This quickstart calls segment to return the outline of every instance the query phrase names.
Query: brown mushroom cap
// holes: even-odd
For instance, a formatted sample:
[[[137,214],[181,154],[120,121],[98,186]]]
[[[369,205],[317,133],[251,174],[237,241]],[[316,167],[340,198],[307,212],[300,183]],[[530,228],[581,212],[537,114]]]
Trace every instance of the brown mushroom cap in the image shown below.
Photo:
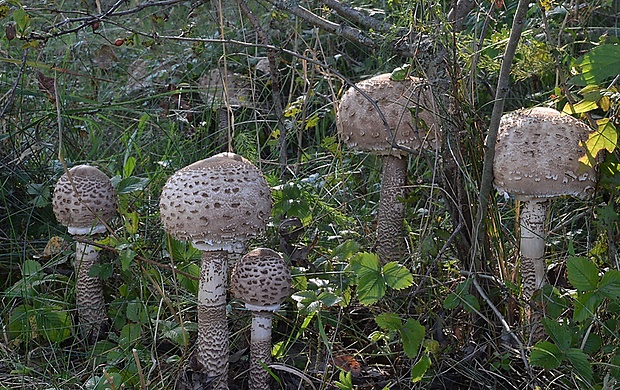
[[[270,249],[263,248],[259,248],[251,251],[241,258],[236,265],[231,276],[231,285],[234,296],[247,304],[262,307],[267,307],[281,304],[290,295],[292,281],[289,267],[278,253]]]
[[[356,86],[374,100],[384,116],[391,130],[396,145],[415,150],[432,147],[437,148],[439,140],[439,131],[432,113],[432,96],[423,79],[417,78],[411,78],[401,81],[395,81],[390,78],[391,74],[382,74],[355,84]],[[371,102],[352,86],[343,96],[338,107],[337,126],[339,132],[346,145],[354,150],[370,152],[381,155],[392,154],[398,155],[406,152],[392,148],[392,138],[380,116]],[[412,111],[417,115],[417,120],[413,120]]]
[[[160,212],[164,229],[179,240],[192,241],[197,248],[204,250],[221,250],[238,253],[242,251],[247,240],[256,236],[265,230],[267,221],[270,215],[272,202],[269,185],[259,169],[246,159],[233,153],[221,153],[206,159],[198,161],[181,169],[170,177],[163,188],[160,200]]]
[[[596,169],[583,166],[578,160],[587,153],[581,143],[588,139],[591,129],[582,121],[551,108],[536,107],[505,114],[501,120],[495,149],[494,168],[494,184],[498,191],[524,199],[540,197],[544,198],[568,195],[585,198],[592,193],[597,181]]]
[[[107,223],[112,219],[116,212],[117,194],[108,176],[97,168],[87,165],[78,165],[68,170],[77,191],[77,195],[74,191],[67,173],[63,174],[58,181],[55,187],[52,200],[53,210],[58,222],[68,227],[68,233],[78,235],[100,233],[105,232],[106,229],[101,220]]]

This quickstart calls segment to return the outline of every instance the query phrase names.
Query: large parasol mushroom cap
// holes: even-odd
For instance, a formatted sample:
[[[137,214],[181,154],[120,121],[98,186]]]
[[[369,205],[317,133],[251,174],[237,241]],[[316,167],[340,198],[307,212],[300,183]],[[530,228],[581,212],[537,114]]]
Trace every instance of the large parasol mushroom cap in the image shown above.
[[[355,84],[357,88],[352,87],[343,95],[338,108],[337,127],[343,140],[349,148],[381,155],[404,155],[406,151],[393,148],[393,144],[410,150],[416,150],[430,148],[438,149],[440,138],[439,129],[432,111],[432,96],[425,80],[418,78],[410,78],[400,81],[392,80],[390,73],[379,75]],[[375,107],[358,89],[363,92],[374,101],[384,115],[392,133],[390,134]],[[395,140],[392,144],[392,135]]]
[[[586,150],[582,145],[589,137],[591,130],[584,122],[551,108],[536,107],[517,111],[504,115],[501,120],[495,149],[494,168],[495,186],[498,191],[506,195],[510,194],[522,200],[534,198],[548,198],[567,195],[586,198],[592,194],[597,182],[597,171],[592,167],[587,167],[579,162],[580,158],[586,154]]]
[[[108,176],[97,168],[87,165],[78,165],[68,170],[75,187],[75,192],[67,173],[61,176],[55,187],[52,200],[53,210],[58,222],[68,227],[68,232],[73,235],[85,235],[105,232],[106,228],[102,221],[108,223],[116,213],[117,197],[116,192]]]
[[[238,254],[244,250],[245,242],[264,231],[271,211],[272,201],[269,185],[260,170],[245,158],[233,153],[221,153],[206,159],[198,161],[178,171],[170,177],[163,188],[160,200],[160,212],[164,229],[179,240],[190,241],[199,249],[212,251],[221,250]]]

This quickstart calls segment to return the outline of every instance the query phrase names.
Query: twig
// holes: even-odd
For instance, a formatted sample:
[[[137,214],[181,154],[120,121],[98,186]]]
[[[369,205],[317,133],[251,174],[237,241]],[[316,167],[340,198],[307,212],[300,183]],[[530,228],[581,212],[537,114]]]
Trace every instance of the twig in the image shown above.
[[[325,5],[333,10],[342,17],[369,28],[370,29],[380,32],[389,32],[393,25],[386,20],[380,21],[372,17],[361,12],[347,4],[334,0],[321,0]]]
[[[530,369],[528,362],[527,356],[524,345],[521,341],[515,334],[512,330],[502,314],[488,297],[480,285],[477,280],[476,274],[472,273],[469,273],[471,276],[473,284],[480,296],[482,297],[493,312],[500,321],[504,329],[515,341],[519,347],[519,350],[526,369],[529,373]]]
[[[28,49],[25,49],[23,55],[21,65],[18,74],[12,87],[7,93],[9,98],[1,113],[0,114],[0,118],[3,118],[8,110],[12,104],[15,94],[15,92],[23,75],[25,67],[27,61]]]
[[[136,366],[140,380],[140,389],[142,390],[146,390],[147,388],[142,369],[139,357],[136,348],[133,348],[132,351],[133,356],[136,363]]]
[[[522,33],[529,4],[532,0],[519,0],[515,14],[512,27],[503,58],[497,85],[495,100],[489,126],[481,178],[477,211],[471,250],[471,260],[475,261],[479,247],[482,243],[486,232],[486,227],[482,225],[486,218],[492,186],[493,176],[493,163],[495,152],[495,145],[499,128],[500,120],[503,113],[505,99],[509,90],[510,72],[518,43]]]

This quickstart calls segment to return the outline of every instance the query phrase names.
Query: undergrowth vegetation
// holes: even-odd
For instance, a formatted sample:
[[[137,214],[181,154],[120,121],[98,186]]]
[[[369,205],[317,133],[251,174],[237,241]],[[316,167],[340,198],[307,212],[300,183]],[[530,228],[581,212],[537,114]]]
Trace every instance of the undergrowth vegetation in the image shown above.
[[[338,13],[334,0],[298,3],[259,1],[30,1],[0,0],[0,64],[0,358],[0,389],[190,389],[197,380],[188,373],[194,348],[200,251],[163,233],[157,201],[166,179],[181,167],[226,150],[245,156],[263,171],[271,187],[274,204],[267,232],[250,244],[280,251],[292,268],[294,292],[274,318],[273,373],[275,389],[520,389],[537,386],[552,389],[611,389],[620,387],[620,283],[618,205],[620,189],[617,131],[619,122],[620,4],[617,0],[531,2],[513,65],[504,111],[540,105],[552,106],[587,122],[593,129],[582,164],[599,164],[600,183],[592,200],[561,199],[551,202],[546,252],[548,284],[535,295],[547,338],[529,347],[524,315],[530,303],[522,299],[519,267],[517,202],[493,194],[481,228],[475,222],[487,135],[501,63],[513,24],[516,1],[480,2],[455,24],[447,17],[454,2],[354,1],[350,5],[363,12],[360,21]],[[442,111],[452,130],[438,153],[423,152],[408,155],[408,191],[405,199],[407,251],[402,259],[383,264],[373,251],[381,178],[381,158],[348,150],[337,136],[336,102],[353,82],[396,70],[424,78],[431,70],[423,65],[423,51],[444,46],[449,89],[438,92],[451,104]],[[55,219],[50,202],[54,185],[68,166],[93,164],[109,175],[119,195],[118,212],[107,235],[94,241],[103,260],[89,272],[103,280],[110,331],[93,345],[82,341],[76,323],[73,239]],[[229,382],[232,388],[247,388],[250,313],[229,294],[228,307],[231,349]],[[323,21],[359,28],[374,44],[346,37],[342,29],[326,30]],[[434,44],[409,57],[398,47],[417,44],[421,32]],[[369,26],[368,19],[386,23]]]

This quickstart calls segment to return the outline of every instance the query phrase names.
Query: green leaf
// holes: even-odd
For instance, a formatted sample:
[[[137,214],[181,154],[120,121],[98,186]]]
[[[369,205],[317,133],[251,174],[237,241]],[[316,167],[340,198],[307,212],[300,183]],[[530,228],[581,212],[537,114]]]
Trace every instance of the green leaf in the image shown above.
[[[554,344],[546,341],[542,341],[537,343],[532,349],[530,356],[530,363],[534,366],[542,367],[547,370],[558,368],[561,364],[563,360],[562,354],[558,347]]]
[[[565,105],[562,111],[567,114],[573,114],[589,112],[598,108],[597,102],[595,101],[582,100],[572,105],[568,104]]]
[[[110,278],[113,275],[114,269],[113,265],[109,263],[97,263],[92,265],[88,272],[88,276],[93,277],[97,277],[106,280]]]
[[[125,248],[119,252],[119,256],[121,261],[122,270],[124,271],[128,270],[131,263],[137,254],[130,248]]]
[[[406,356],[412,359],[416,357],[419,351],[421,343],[424,338],[425,334],[425,328],[416,320],[412,319],[408,319],[400,331],[399,330],[403,343],[403,348]]]
[[[453,293],[449,293],[446,297],[443,303],[443,307],[446,309],[450,310],[451,309],[455,309],[460,304],[460,300],[457,294]]]
[[[402,289],[409,287],[413,284],[413,277],[407,268],[401,265],[396,262],[389,262],[383,266],[383,274],[386,284],[390,287],[397,290]]]
[[[466,294],[463,298],[463,308],[468,312],[473,313],[477,311],[478,313],[480,310],[480,305],[478,300],[475,296],[470,294]]]
[[[575,369],[579,375],[583,379],[587,382],[591,382],[593,377],[593,370],[591,365],[588,360],[588,356],[582,351],[576,348],[571,348],[565,352],[567,358]]]
[[[587,259],[582,257],[576,257],[572,256],[567,259],[567,265],[566,263],[568,278],[570,282],[577,290],[584,291],[592,291],[596,289],[599,281],[598,276],[598,268],[594,263]]]
[[[119,195],[131,193],[137,191],[143,190],[148,184],[149,180],[148,178],[140,178],[133,176],[127,177],[120,180],[116,186]]]
[[[572,336],[570,332],[561,324],[555,320],[550,318],[544,318],[542,321],[545,330],[549,335],[555,344],[561,350],[566,350],[571,347]]]
[[[609,270],[604,274],[599,286],[599,291],[605,296],[613,300],[620,298],[620,271],[616,270]]]
[[[38,332],[45,338],[51,342],[60,342],[68,339],[71,335],[71,319],[67,312],[62,310],[58,307],[52,306],[46,306],[36,310],[35,318]]]
[[[581,295],[577,298],[575,302],[574,307],[573,319],[578,322],[584,321],[586,319],[592,317],[597,308],[602,302],[604,298],[602,295],[597,292],[588,292]]]
[[[335,248],[331,252],[332,259],[337,260],[344,261],[348,259],[352,256],[359,251],[361,245],[353,240],[346,240]]]
[[[412,368],[411,372],[412,382],[416,383],[422,380],[424,376],[428,369],[431,365],[431,360],[428,355],[424,354],[421,358]]]
[[[326,291],[322,291],[317,297],[325,307],[331,307],[337,304],[342,301],[342,298],[331,292]]]
[[[127,178],[131,176],[136,166],[137,162],[135,157],[132,156],[127,158],[123,167],[123,178]]]
[[[25,260],[22,266],[22,275],[25,277],[31,276],[36,274],[40,272],[42,268],[39,262],[38,262],[34,260]]]
[[[591,50],[578,60],[574,64],[581,69],[581,73],[571,79],[572,82],[578,85],[598,85],[608,79],[615,77],[618,73],[618,69],[620,69],[620,45],[615,44],[601,45]]]
[[[389,312],[387,313],[381,313],[375,317],[375,321],[379,327],[384,330],[391,331],[396,331],[401,330],[403,326],[402,321],[398,314]]]
[[[402,81],[406,79],[411,71],[411,66],[410,64],[406,64],[401,67],[396,68],[391,72],[390,79],[396,81]]]
[[[124,326],[121,330],[120,334],[119,345],[124,347],[128,347],[140,340],[141,332],[142,329],[140,324],[131,323]]]
[[[594,132],[590,133],[588,138],[583,145],[587,153],[578,160],[587,167],[593,167],[596,163],[596,158],[599,152],[606,149],[609,153],[613,152],[617,145],[617,140],[618,136],[617,131],[612,121],[608,118],[605,118],[597,120],[597,128]]]
[[[381,270],[377,254],[363,252],[355,255],[350,262],[351,269],[358,275],[357,287],[357,291],[360,302],[365,305],[369,305],[375,303],[384,296],[386,289],[386,285]]]

